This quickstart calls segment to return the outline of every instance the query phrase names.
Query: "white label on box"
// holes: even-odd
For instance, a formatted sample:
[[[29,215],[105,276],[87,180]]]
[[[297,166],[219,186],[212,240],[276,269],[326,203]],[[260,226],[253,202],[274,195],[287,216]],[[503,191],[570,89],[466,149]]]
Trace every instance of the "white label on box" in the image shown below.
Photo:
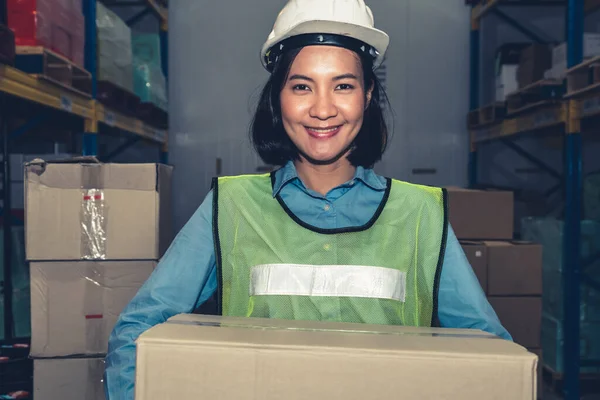
[[[482,252],[480,251],[476,251],[475,256],[479,258],[480,257],[482,257]]]

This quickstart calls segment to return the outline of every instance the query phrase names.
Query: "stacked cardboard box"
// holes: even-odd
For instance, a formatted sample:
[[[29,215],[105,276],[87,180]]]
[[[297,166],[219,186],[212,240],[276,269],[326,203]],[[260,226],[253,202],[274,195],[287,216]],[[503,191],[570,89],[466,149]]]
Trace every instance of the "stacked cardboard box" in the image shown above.
[[[563,271],[562,258],[563,222],[551,217],[545,218],[525,218],[522,222],[523,237],[529,240],[534,240],[542,244],[544,249],[543,260],[543,283],[545,289],[543,295],[542,344],[546,365],[557,373],[564,373],[563,348],[564,339],[563,328],[563,300],[562,275]],[[580,295],[580,355],[582,361],[600,359],[600,293],[587,285],[582,285]],[[581,224],[581,255],[583,260],[591,260],[584,268],[586,274],[596,281],[600,281],[600,262],[595,256],[600,253],[600,221],[584,220]],[[599,367],[582,366],[581,373],[600,373]]]
[[[42,46],[53,50],[61,54],[77,64],[83,67],[84,61],[85,26],[81,0],[8,0],[7,5],[8,25],[15,33],[16,46]]]
[[[552,62],[552,49],[549,45],[541,44],[532,44],[532,45],[524,49],[521,54],[519,64],[517,71],[517,80],[520,88],[525,87],[535,82],[542,80],[546,71],[551,68]]]
[[[132,45],[131,30],[123,20],[100,2],[97,2],[97,16],[96,20],[98,36],[98,79],[104,81],[108,81],[132,93],[134,92],[132,61]]]
[[[532,352],[541,355],[541,333],[542,283],[541,267],[542,263],[542,246],[533,243],[513,241],[514,211],[513,195],[509,192],[468,190],[450,188],[449,192],[449,219],[471,265],[487,297],[502,323],[512,336],[515,342],[527,348]]]
[[[119,314],[154,270],[157,261],[169,244],[171,236],[170,225],[170,182],[171,168],[155,164],[102,164],[93,159],[84,158],[53,162],[35,160],[26,165],[25,184],[26,255],[30,263],[32,326],[31,355],[34,359],[34,384],[37,398],[70,398],[103,399],[101,387],[103,358],[107,350],[108,339]]]

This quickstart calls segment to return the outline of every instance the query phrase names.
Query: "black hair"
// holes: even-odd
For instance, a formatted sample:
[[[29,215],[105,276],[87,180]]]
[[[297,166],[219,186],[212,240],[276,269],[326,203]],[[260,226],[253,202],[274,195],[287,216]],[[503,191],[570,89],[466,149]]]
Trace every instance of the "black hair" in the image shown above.
[[[251,140],[255,149],[263,161],[270,165],[281,166],[292,160],[299,160],[299,151],[285,131],[282,120],[280,102],[280,94],[285,84],[292,64],[302,48],[288,50],[282,55],[274,67],[270,77],[262,90],[250,129]],[[388,130],[382,107],[382,101],[389,106],[389,101],[385,92],[372,68],[372,62],[359,56],[363,71],[365,92],[372,87],[371,99],[365,110],[362,127],[351,145],[351,150],[348,159],[352,165],[370,168],[381,159],[388,143]]]

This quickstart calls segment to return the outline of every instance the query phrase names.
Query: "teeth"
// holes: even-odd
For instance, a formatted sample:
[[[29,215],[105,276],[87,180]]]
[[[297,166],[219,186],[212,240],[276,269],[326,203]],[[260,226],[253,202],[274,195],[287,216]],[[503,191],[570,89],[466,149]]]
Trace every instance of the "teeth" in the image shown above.
[[[327,133],[335,131],[337,128],[338,127],[333,127],[335,128],[325,129],[309,128],[310,130],[321,133]]]

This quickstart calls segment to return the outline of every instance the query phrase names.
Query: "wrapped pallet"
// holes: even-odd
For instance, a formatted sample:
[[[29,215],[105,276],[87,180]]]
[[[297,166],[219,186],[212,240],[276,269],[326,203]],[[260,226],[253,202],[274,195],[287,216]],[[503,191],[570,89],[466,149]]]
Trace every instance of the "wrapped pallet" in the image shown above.
[[[119,18],[116,14],[98,2],[97,7],[98,53],[98,80],[103,81],[109,81],[132,93],[133,91],[132,55],[131,36],[131,31],[124,21]]]
[[[134,93],[144,102],[153,103],[158,107],[166,111],[168,106],[167,101],[166,81],[161,68],[161,57],[159,36],[152,34],[134,34],[132,37],[133,61]]]
[[[535,218],[531,217],[522,220],[522,229],[523,239],[536,242],[543,246],[543,310],[541,339],[545,364],[555,372],[564,373],[563,347],[564,343],[563,325],[564,321],[563,270],[562,258],[563,254],[563,236],[564,222],[552,217]],[[600,353],[600,293],[588,285],[582,285],[580,295],[580,326],[581,360],[597,360]],[[591,220],[582,220],[580,225],[581,233],[581,256],[583,261],[585,273],[592,279],[596,281],[600,280],[600,261],[597,257],[600,252],[600,222]],[[584,367],[582,373],[600,373],[600,368],[592,367]]]

